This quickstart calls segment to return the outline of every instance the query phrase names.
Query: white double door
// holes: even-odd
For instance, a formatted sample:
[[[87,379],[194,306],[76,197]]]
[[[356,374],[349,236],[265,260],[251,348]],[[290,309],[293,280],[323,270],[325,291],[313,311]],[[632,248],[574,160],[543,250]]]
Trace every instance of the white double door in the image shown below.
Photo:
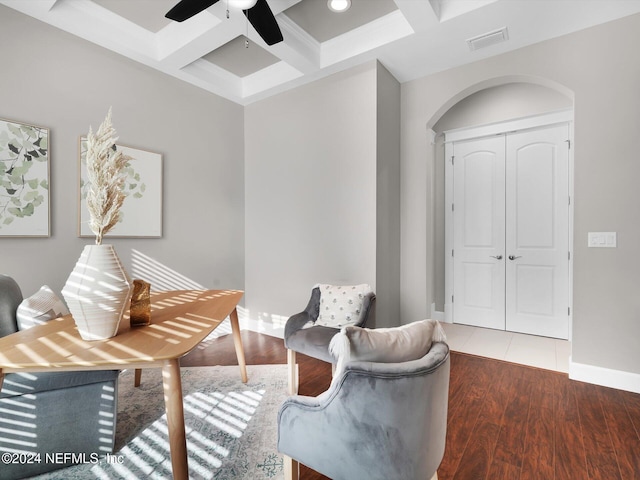
[[[447,147],[453,149],[453,288],[452,309],[454,323],[567,339],[569,329],[569,125],[559,125],[465,141],[455,142]]]

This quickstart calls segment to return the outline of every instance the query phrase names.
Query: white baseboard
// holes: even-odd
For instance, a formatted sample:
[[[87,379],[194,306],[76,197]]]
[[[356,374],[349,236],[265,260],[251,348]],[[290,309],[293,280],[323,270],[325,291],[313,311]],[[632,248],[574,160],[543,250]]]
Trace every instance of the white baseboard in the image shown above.
[[[269,322],[254,320],[246,317],[240,319],[239,322],[241,330],[248,330],[260,333],[262,333],[279,338],[284,339],[284,328]]]
[[[636,393],[640,393],[640,374],[609,369],[601,367],[574,362],[570,358],[569,367],[569,378],[575,380]]]

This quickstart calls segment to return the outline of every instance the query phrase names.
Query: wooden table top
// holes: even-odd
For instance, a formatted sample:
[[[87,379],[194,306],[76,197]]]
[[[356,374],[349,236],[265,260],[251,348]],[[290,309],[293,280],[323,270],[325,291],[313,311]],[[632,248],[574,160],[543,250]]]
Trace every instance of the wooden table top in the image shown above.
[[[81,338],[71,315],[52,320],[44,324],[0,338],[0,370],[5,373],[23,370],[33,372],[53,369],[68,370],[145,367],[159,365],[165,360],[180,358],[194,348],[212,332],[224,319],[232,313],[243,295],[241,290],[181,290],[183,291],[151,292],[151,325],[131,328],[128,316],[123,318],[116,336],[106,340],[86,341]]]

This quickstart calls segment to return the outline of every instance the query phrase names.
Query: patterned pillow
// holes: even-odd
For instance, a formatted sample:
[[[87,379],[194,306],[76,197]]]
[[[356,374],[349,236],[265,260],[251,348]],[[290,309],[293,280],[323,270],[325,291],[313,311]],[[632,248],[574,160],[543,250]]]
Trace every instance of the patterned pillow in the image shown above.
[[[371,287],[365,284],[350,286],[340,286],[324,284],[318,285],[320,292],[320,298],[319,315],[315,325],[339,328],[349,325],[354,325],[360,320],[362,311],[364,296],[372,291]]]
[[[23,300],[17,310],[18,329],[24,330],[43,323],[58,317],[69,314],[69,311],[63,301],[45,284],[40,290],[30,297]]]

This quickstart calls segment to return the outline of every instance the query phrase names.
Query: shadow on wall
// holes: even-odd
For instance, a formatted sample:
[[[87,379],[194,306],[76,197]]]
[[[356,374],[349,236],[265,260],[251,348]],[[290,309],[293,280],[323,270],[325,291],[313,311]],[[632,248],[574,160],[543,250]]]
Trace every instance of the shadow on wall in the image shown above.
[[[157,291],[180,290],[204,290],[207,288],[137,250],[132,249],[132,270],[131,274],[132,278],[139,278],[151,284],[153,290]]]
[[[188,290],[207,290],[205,286],[168,267],[155,259],[132,248],[132,263],[131,278],[138,278],[150,283],[153,291]],[[252,318],[251,313],[248,308],[238,305],[237,310],[241,328],[263,333],[282,338],[284,330],[284,326],[289,316],[261,312],[257,312],[257,318]],[[207,342],[224,335],[232,333],[228,318],[201,344],[206,346]]]

